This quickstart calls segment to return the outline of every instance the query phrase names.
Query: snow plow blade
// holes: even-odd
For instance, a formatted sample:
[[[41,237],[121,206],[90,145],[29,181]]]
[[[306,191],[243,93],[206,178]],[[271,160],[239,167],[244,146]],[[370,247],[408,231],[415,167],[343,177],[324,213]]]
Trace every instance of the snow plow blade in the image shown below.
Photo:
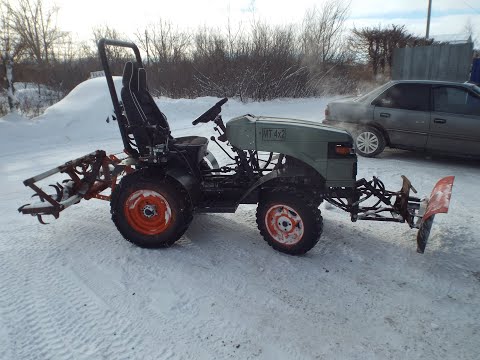
[[[104,150],[98,150],[35,176],[24,181],[24,185],[30,187],[34,192],[33,198],[38,197],[39,201],[21,206],[18,211],[23,214],[29,214],[37,217],[40,223],[45,224],[42,216],[50,215],[57,219],[60,212],[83,199],[89,200],[93,198],[109,200],[109,196],[99,194],[104,190],[115,185],[117,176],[121,174],[124,170],[129,170],[127,166],[120,165],[120,160],[113,155],[107,156]],[[55,193],[49,194],[37,185],[37,183],[58,173],[70,176],[61,182],[49,185],[50,188],[54,189]]]
[[[453,185],[455,176],[448,176],[439,180],[433,189],[429,200],[419,226],[419,230],[417,234],[417,252],[423,254],[425,250],[428,240],[435,215],[439,213],[446,213],[448,212]]]

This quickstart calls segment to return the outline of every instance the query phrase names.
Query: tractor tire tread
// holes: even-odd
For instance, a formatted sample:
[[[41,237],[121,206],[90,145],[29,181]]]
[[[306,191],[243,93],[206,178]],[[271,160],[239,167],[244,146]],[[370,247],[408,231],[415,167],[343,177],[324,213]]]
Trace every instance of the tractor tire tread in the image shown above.
[[[193,215],[190,207],[188,195],[185,194],[185,190],[180,188],[166,178],[147,176],[140,170],[124,176],[114,189],[111,196],[111,218],[117,229],[124,238],[127,241],[143,248],[167,248],[171,246],[184,235],[190,224],[193,219]],[[150,242],[142,241],[141,237],[136,237],[127,230],[121,225],[126,221],[124,215],[114,210],[118,208],[122,193],[131,186],[139,182],[152,183],[153,180],[158,185],[167,184],[166,186],[174,188],[182,194],[179,201],[179,207],[183,209],[182,214],[182,220],[178,223],[177,227],[170,238],[164,241]]]

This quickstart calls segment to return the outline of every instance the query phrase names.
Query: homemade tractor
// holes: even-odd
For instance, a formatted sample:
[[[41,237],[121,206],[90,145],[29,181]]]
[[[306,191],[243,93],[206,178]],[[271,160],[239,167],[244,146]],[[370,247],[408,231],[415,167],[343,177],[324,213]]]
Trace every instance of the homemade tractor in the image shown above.
[[[218,145],[231,160],[231,164],[220,166],[207,148],[209,139],[196,136],[173,138],[167,120],[148,91],[146,75],[138,48],[132,43],[103,39],[97,44],[115,113],[113,119],[117,121],[124,146],[125,157],[119,158],[99,150],[24,181],[34,192],[39,201],[18,208],[21,213],[37,216],[42,224],[45,214],[58,218],[61,211],[78,202],[94,198],[110,201],[112,220],[125,239],[142,247],[168,247],[181,237],[187,229],[195,213],[234,213],[240,204],[258,204],[256,218],[261,235],[274,249],[290,254],[303,254],[312,248],[318,241],[322,232],[322,218],[318,207],[324,200],[349,213],[352,221],[365,220],[405,222],[412,228],[418,228],[417,251],[423,254],[435,214],[447,212],[454,180],[452,176],[441,179],[436,185],[429,199],[421,199],[411,196],[410,192],[417,192],[405,176],[400,191],[388,191],[378,178],[356,180],[357,161],[351,136],[345,131],[308,121],[246,115],[231,119],[225,126],[219,112],[228,99],[221,100],[196,119],[193,124],[212,122],[219,135],[210,139]],[[134,50],[136,61],[125,63],[120,102],[118,98],[107,58],[106,46],[126,47]],[[50,186],[54,191],[43,190],[37,183],[57,173],[68,175],[68,179]],[[225,150],[221,143],[229,146],[231,151]],[[101,193],[111,188],[111,195]]]

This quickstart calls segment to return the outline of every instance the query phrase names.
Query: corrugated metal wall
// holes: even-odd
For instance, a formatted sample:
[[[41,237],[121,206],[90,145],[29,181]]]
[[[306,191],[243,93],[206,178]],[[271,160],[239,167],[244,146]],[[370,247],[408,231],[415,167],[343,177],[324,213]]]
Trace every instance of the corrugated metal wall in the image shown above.
[[[469,79],[472,65],[473,47],[473,43],[466,43],[464,44],[447,44],[407,48],[395,49],[393,62],[392,77],[395,80],[406,80],[410,79],[454,81],[463,82]]]

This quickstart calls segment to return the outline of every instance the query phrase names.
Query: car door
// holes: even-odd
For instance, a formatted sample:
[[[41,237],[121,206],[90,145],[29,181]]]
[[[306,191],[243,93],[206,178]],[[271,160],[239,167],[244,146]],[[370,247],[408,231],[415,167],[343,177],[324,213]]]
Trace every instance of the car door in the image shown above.
[[[433,102],[433,108],[431,113],[430,128],[430,133],[427,143],[427,149],[431,151],[480,156],[480,96],[467,88],[462,86],[434,86],[432,90]]]
[[[431,87],[429,84],[407,83],[400,83],[391,87],[371,103],[375,106],[374,113],[374,122],[379,124],[387,131],[391,145],[395,147],[406,148],[424,149],[427,142],[430,117],[430,91]]]

